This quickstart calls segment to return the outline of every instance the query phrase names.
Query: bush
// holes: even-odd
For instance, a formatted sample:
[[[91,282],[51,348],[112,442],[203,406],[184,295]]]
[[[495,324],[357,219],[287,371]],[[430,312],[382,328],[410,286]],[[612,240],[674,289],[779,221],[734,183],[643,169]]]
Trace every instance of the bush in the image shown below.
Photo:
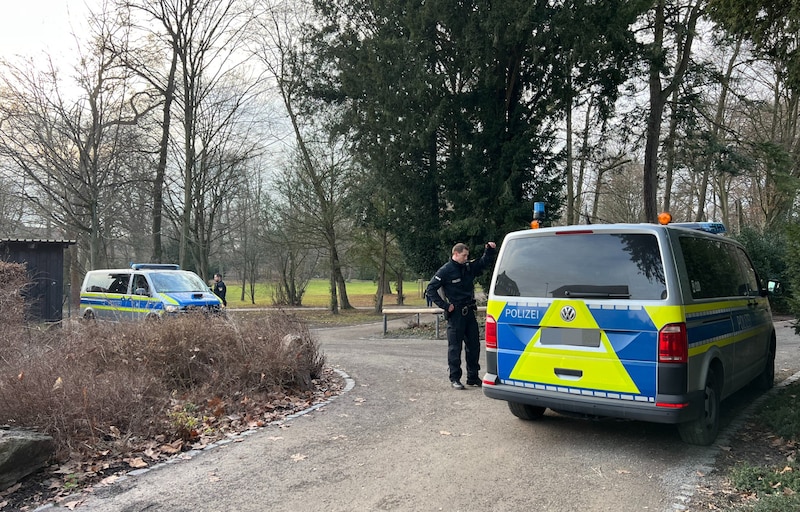
[[[313,381],[321,376],[324,360],[304,324],[280,313],[253,319],[238,321],[194,315],[143,323],[71,323],[55,329],[44,330],[29,326],[0,334],[0,424],[33,427],[54,437],[62,458],[75,451],[129,447],[155,437],[192,439],[211,429],[224,430],[231,420],[266,423],[275,416],[275,409],[287,395],[309,396],[313,390]]]
[[[25,306],[23,296],[24,289],[29,286],[29,283],[25,265],[0,261],[0,278],[3,285],[3,292],[0,296],[0,324],[5,330],[18,327],[23,324],[25,312]]]
[[[744,245],[751,258],[760,278],[764,281],[774,279],[781,281],[783,288],[782,293],[771,295],[770,300],[773,311],[779,314],[787,314],[792,311],[790,305],[792,285],[791,275],[786,263],[789,257],[789,251],[791,247],[792,233],[790,229],[786,230],[782,229],[761,233],[751,228],[746,227],[734,238]]]

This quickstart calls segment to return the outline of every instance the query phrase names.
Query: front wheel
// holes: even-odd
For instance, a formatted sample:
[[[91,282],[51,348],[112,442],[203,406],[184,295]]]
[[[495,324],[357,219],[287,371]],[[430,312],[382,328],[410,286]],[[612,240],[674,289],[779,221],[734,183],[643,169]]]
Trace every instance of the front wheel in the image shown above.
[[[709,367],[704,390],[704,408],[703,412],[697,419],[678,425],[679,433],[683,441],[689,444],[705,446],[712,444],[717,436],[719,428],[720,404],[720,390],[714,369]]]
[[[531,405],[512,402],[508,402],[508,406],[513,415],[524,420],[538,420],[543,416],[546,409],[545,407],[531,406]]]
[[[774,386],[775,372],[775,349],[774,345],[771,345],[767,357],[767,361],[765,366],[761,373],[754,379],[754,383],[757,389],[761,391],[766,391],[770,389]]]

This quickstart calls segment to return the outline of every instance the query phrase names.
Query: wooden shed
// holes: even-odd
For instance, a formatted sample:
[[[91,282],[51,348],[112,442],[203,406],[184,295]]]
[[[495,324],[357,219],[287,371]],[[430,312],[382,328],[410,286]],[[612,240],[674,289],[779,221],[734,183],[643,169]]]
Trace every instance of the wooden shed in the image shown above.
[[[31,317],[38,320],[49,322],[57,322],[62,320],[63,303],[69,296],[65,293],[64,278],[64,251],[70,246],[76,244],[74,240],[12,239],[0,239],[0,259],[9,262],[26,264],[28,274],[33,286],[26,292],[26,299]]]

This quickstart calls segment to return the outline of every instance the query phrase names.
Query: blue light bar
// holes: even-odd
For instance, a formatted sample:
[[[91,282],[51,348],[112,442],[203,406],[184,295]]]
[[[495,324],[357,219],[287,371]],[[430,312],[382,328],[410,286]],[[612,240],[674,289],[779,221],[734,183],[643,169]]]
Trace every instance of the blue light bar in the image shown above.
[[[725,226],[720,222],[693,222],[689,223],[673,223],[669,225],[693,229],[715,234],[725,234],[726,230]]]
[[[176,264],[166,264],[144,263],[132,263],[131,268],[135,270],[150,269],[175,270],[180,270],[180,266]]]

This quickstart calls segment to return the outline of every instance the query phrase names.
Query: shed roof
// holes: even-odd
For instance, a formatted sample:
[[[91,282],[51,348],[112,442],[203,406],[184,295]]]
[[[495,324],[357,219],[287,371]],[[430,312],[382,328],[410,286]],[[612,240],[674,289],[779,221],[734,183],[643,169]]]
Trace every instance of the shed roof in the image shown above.
[[[78,242],[75,240],[44,239],[26,238],[0,238],[0,244],[5,243],[34,243],[57,244],[73,245]]]

